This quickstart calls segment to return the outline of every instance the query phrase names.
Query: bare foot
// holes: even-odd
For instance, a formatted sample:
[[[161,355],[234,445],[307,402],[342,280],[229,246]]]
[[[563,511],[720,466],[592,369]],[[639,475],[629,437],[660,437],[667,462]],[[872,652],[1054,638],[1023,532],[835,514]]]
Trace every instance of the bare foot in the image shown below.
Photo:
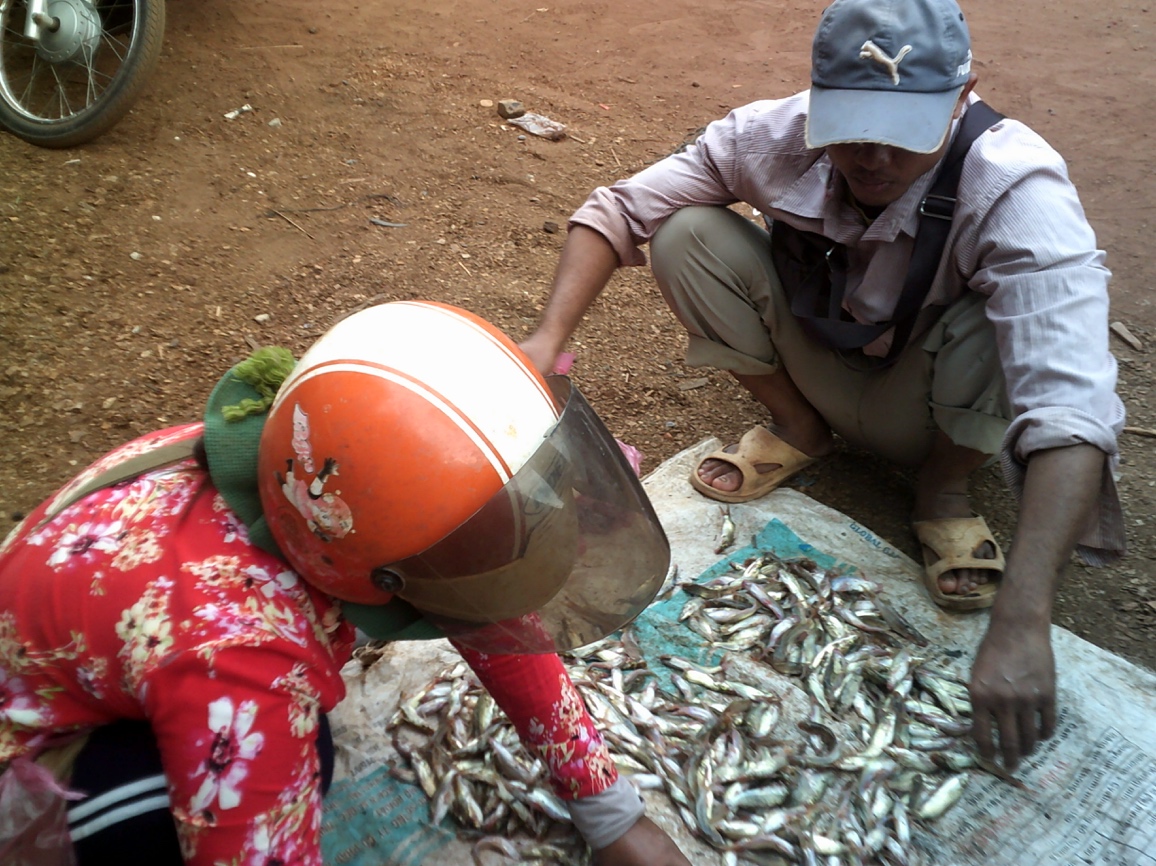
[[[966,492],[941,492],[917,495],[916,506],[913,516],[913,521],[971,517],[973,513]],[[998,573],[988,569],[957,569],[943,573],[938,580],[940,590],[945,594],[967,595],[981,585],[998,578]],[[976,559],[997,559],[997,551],[991,542],[985,540],[972,552]]]
[[[718,459],[706,459],[698,469],[699,476],[704,482],[723,492],[732,492],[739,489],[743,481],[742,473],[734,464]],[[818,458],[830,454],[834,447],[834,439],[829,429],[825,428],[808,436],[799,436],[775,426],[770,426],[771,432],[795,448],[811,457]],[[782,464],[774,463],[757,463],[753,466],[759,474],[765,474],[780,468]],[[733,443],[722,449],[730,454],[738,451],[738,443]]]

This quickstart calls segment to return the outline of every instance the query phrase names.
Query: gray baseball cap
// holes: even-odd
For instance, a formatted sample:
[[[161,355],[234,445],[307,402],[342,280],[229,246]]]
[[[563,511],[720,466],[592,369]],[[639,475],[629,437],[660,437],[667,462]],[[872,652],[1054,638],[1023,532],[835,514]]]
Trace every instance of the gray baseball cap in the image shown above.
[[[949,128],[954,106],[971,70],[970,36],[963,14],[955,0],[835,0],[824,12],[813,40],[810,104],[806,127],[806,145],[815,149],[838,143],[868,142],[885,144],[920,153],[932,153],[941,146]]]

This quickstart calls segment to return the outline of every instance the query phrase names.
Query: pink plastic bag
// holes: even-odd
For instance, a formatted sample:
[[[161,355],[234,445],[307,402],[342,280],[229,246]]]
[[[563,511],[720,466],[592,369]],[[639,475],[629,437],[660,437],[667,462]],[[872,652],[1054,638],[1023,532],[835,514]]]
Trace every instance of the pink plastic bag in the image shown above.
[[[618,445],[637,476],[641,477],[641,465],[644,458],[643,453],[633,446],[616,439]]]
[[[0,862],[6,866],[76,866],[72,842],[68,831],[66,805],[68,800],[79,799],[84,795],[68,791],[61,786],[49,770],[24,756],[13,760],[0,777]]]

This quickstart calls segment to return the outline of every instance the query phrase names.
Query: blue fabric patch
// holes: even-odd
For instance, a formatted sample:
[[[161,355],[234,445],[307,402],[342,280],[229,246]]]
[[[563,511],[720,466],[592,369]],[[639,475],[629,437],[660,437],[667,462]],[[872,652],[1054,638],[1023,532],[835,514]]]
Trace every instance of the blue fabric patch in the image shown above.
[[[680,613],[692,596],[678,590],[670,598],[648,608],[630,625],[648,667],[660,676],[659,687],[669,691],[674,689],[666,675],[672,671],[659,658],[664,655],[674,655],[705,666],[718,665],[725,651],[713,647],[679,620]],[[735,572],[732,563],[739,565],[763,553],[772,553],[784,560],[808,558],[824,569],[835,567],[839,561],[804,541],[779,520],[773,518],[752,539],[750,544],[733,550],[697,577],[694,582],[704,583],[718,576]]]
[[[438,827],[430,824],[430,802],[420,788],[391,777],[389,766],[381,766],[368,774],[335,782],[323,802],[321,842],[324,863],[346,866],[415,866],[435,862],[432,856],[455,840],[457,825],[447,818]]]

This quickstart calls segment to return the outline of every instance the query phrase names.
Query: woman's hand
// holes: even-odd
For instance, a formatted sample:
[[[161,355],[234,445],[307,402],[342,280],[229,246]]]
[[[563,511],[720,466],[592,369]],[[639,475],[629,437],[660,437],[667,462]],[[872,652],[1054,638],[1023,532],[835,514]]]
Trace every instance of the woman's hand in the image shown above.
[[[608,846],[596,852],[594,859],[595,866],[690,866],[690,862],[668,835],[647,817],[643,816],[620,838]]]

